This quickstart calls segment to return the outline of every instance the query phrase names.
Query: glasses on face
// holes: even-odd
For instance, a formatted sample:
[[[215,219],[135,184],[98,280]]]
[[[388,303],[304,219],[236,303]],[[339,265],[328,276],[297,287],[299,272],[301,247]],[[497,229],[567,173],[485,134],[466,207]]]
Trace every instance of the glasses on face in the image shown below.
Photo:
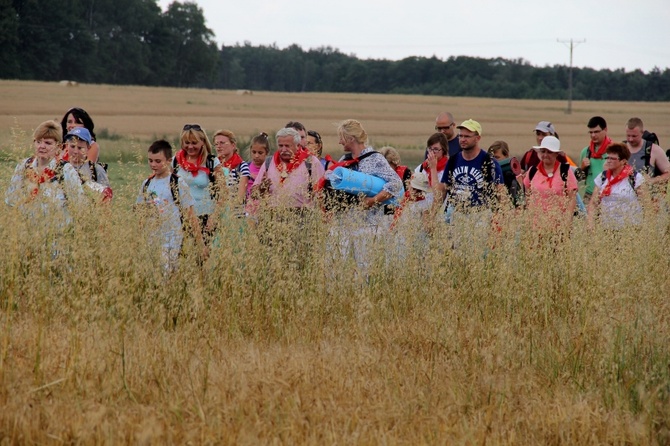
[[[454,123],[452,123],[446,126],[435,126],[435,130],[438,131],[448,130],[448,129],[454,125]]]
[[[603,158],[607,161],[619,161],[620,159],[619,157],[611,156],[607,156]]]
[[[202,131],[202,128],[197,124],[187,124],[183,126],[183,131],[194,130],[198,131]]]
[[[438,152],[442,152],[442,148],[440,147],[427,147],[427,149],[425,150],[436,153]]]

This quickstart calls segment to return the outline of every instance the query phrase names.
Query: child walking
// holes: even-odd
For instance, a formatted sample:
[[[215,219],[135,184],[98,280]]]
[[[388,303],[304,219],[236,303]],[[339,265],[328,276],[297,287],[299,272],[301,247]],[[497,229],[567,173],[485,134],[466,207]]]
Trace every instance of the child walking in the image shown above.
[[[150,235],[161,247],[161,258],[163,267],[166,272],[170,272],[176,269],[178,259],[183,243],[183,219],[188,222],[198,246],[202,251],[203,258],[207,257],[208,251],[203,238],[198,219],[194,211],[194,201],[191,195],[189,187],[185,181],[172,172],[170,165],[172,150],[170,143],[164,140],[157,140],[148,148],[148,164],[153,174],[143,183],[136,202],[138,206],[144,206],[149,212],[149,216],[154,218],[158,229]]]

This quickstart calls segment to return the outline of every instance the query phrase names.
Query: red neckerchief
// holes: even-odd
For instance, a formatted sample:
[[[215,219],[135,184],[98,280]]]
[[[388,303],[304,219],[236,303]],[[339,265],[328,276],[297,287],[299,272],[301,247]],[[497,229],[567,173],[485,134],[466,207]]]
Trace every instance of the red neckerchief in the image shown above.
[[[191,172],[194,177],[197,176],[199,171],[204,171],[206,175],[210,175],[210,170],[207,168],[201,165],[202,161],[202,156],[199,157],[197,164],[192,163],[187,161],[186,154],[185,150],[182,149],[177,152],[176,157],[177,162],[180,167],[189,172]]]
[[[31,166],[28,171],[26,175],[28,180],[35,183],[34,187],[31,191],[31,197],[37,196],[39,192],[39,185],[46,182],[50,182],[55,176],[55,171],[48,168],[44,168],[42,173],[38,175],[35,169]]]
[[[308,150],[300,148],[298,149],[287,164],[280,160],[280,153],[278,150],[273,156],[273,160],[277,169],[280,174],[280,184],[284,182],[291,172],[300,166],[311,154]]]
[[[589,151],[591,155],[591,158],[601,159],[605,153],[607,148],[612,142],[612,141],[609,137],[605,137],[604,141],[600,146],[596,152],[595,148],[595,144],[592,139],[589,145]]]
[[[612,170],[606,170],[607,185],[601,190],[600,197],[605,197],[611,195],[612,186],[620,182],[626,178],[632,173],[633,169],[632,165],[626,165],[616,177],[612,178]]]
[[[421,194],[415,194],[413,198],[409,190],[404,193],[403,198],[399,206],[395,209],[393,220],[390,227],[390,230],[393,230],[405,207],[408,202],[417,202],[425,200],[425,194],[422,190]]]
[[[395,170],[397,174],[400,178],[404,180],[404,177],[405,173],[408,169],[408,167],[406,166],[398,165]]]
[[[227,168],[232,171],[234,169],[238,167],[243,161],[243,160],[240,155],[236,152],[235,151],[229,160],[224,162],[222,160],[223,166],[223,167]]]
[[[445,170],[448,159],[448,157],[444,156],[437,162],[437,167],[436,169],[438,173]],[[428,165],[428,161],[427,160],[422,163],[422,165],[423,169],[426,173],[428,177],[429,183],[433,187],[433,183],[431,177],[431,171]]]
[[[544,163],[542,162],[539,163],[538,168],[539,172],[543,175],[548,178],[549,189],[550,187],[551,189],[553,180],[556,176],[556,172],[559,168],[561,164],[557,161],[556,161],[552,170],[553,174],[550,178],[544,166]]]
[[[350,166],[359,162],[359,159],[357,158],[346,159],[342,161],[334,161],[330,155],[326,155],[325,159],[328,166],[327,171],[333,171],[338,167],[342,167],[347,168]],[[323,189],[325,187],[326,179],[325,175],[319,179],[314,189],[316,191]]]

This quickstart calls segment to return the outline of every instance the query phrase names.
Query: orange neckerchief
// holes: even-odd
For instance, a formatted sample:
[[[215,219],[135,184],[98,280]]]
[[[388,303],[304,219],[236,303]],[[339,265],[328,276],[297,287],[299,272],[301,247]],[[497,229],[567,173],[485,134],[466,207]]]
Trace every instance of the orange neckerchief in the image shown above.
[[[591,140],[589,147],[589,151],[591,155],[591,158],[601,159],[605,153],[607,148],[613,141],[608,137],[606,137],[603,142],[600,146],[596,152],[595,147],[595,143]]]
[[[559,170],[560,164],[558,161],[556,161],[553,168],[552,173],[553,171],[553,176],[550,177],[547,172],[544,166],[544,163],[542,162],[539,163],[538,168],[539,172],[543,175],[548,178],[548,183],[550,188],[552,187],[552,183],[554,178],[556,177],[556,172],[558,168]]]
[[[632,173],[633,169],[632,165],[626,165],[617,176],[613,178],[611,169],[606,171],[607,184],[602,190],[599,197],[605,197],[611,195],[612,186],[620,182],[626,178]]]
[[[243,161],[243,160],[240,155],[236,152],[235,151],[229,160],[224,162],[222,160],[223,167],[227,168],[232,171],[234,169],[238,167]]]
[[[436,169],[438,173],[445,170],[448,159],[448,157],[447,156],[443,156],[437,163],[437,167]],[[431,186],[435,186],[434,185],[431,178],[431,173],[430,169],[428,165],[428,161],[424,161],[422,164],[423,169],[426,173],[428,177],[429,183]]]
[[[311,154],[309,151],[301,148],[299,148],[288,163],[284,163],[280,158],[280,153],[278,150],[273,156],[273,160],[277,169],[280,174],[280,184],[283,183],[290,173],[302,164]]]
[[[192,163],[187,161],[186,154],[185,150],[182,149],[177,152],[176,159],[179,166],[185,170],[192,173],[193,177],[197,176],[199,171],[204,171],[206,175],[210,175],[210,170],[207,168],[201,165],[202,161],[202,156],[199,157],[197,164]]]

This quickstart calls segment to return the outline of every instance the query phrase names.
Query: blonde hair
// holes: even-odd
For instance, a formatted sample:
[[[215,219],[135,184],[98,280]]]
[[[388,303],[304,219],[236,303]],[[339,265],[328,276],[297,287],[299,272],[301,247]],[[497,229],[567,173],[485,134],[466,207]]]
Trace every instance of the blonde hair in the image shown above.
[[[207,154],[213,154],[212,146],[210,142],[204,129],[199,126],[198,125],[199,129],[191,127],[181,132],[180,141],[182,148],[185,141],[194,139],[202,141],[204,144],[203,148],[206,150]]]
[[[47,138],[53,139],[59,144],[63,141],[63,131],[61,125],[57,121],[53,120],[49,120],[42,123],[34,130],[33,137],[34,140],[46,139]]]
[[[339,123],[337,130],[339,136],[344,137],[345,140],[349,140],[353,139],[360,144],[366,145],[368,140],[368,136],[366,132],[359,121],[352,119],[348,119]]]
[[[223,136],[228,138],[232,143],[235,147],[235,152],[237,152],[237,141],[235,135],[232,131],[224,129],[220,129],[222,130],[217,130],[213,136],[213,140],[215,140],[217,136]]]
[[[385,146],[378,150],[386,159],[389,163],[394,165],[399,166],[401,162],[400,156],[397,150],[390,146]]]

